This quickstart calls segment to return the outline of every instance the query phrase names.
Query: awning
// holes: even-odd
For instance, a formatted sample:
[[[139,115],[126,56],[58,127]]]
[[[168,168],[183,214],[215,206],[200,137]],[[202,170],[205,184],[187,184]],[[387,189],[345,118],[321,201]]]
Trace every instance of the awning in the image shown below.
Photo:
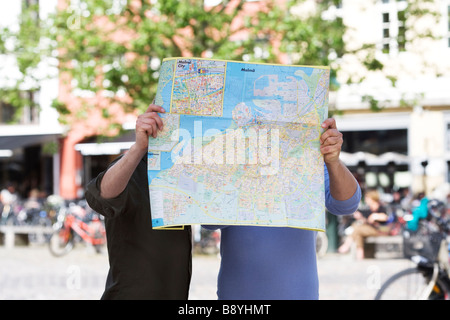
[[[34,145],[43,144],[47,142],[53,141],[59,137],[59,134],[47,134],[43,135],[33,135],[11,136],[0,136],[0,150],[12,150],[25,147]]]
[[[360,162],[364,161],[367,165],[372,166],[379,166],[386,165],[390,163],[393,163],[397,165],[406,165],[410,163],[410,160],[408,156],[399,153],[393,152],[387,152],[380,155],[376,155],[371,153],[365,152],[358,152],[354,153],[340,152],[340,159],[348,166],[356,166]]]
[[[83,156],[104,155],[114,155],[119,154],[123,151],[128,150],[134,142],[108,142],[104,143],[80,143],[75,145],[75,150],[80,151]]]
[[[2,125],[0,128],[0,150],[13,150],[34,145],[43,144],[47,142],[54,141],[61,136],[63,131],[61,127],[49,128],[45,128],[40,126],[34,125]]]
[[[123,134],[119,136],[110,138],[105,138],[104,137],[105,141],[99,142],[94,142],[98,139],[96,137],[92,137],[86,141],[79,143],[75,145],[75,150],[79,151],[84,156],[107,155],[116,155],[121,153],[126,150],[128,150],[135,141],[135,132],[133,127],[133,130],[128,130]]]

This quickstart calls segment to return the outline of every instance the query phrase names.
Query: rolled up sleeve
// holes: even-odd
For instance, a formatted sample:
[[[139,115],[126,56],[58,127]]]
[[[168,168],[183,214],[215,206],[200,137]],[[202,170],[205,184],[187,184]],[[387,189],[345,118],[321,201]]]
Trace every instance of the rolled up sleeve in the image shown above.
[[[358,183],[357,188],[355,192],[352,197],[346,200],[338,200],[334,199],[330,192],[329,179],[328,171],[325,166],[325,193],[326,207],[332,214],[337,215],[344,215],[353,214],[357,209],[360,203],[361,199],[361,189]]]
[[[100,193],[100,185],[104,175],[107,172],[105,171],[89,182],[86,188],[86,200],[91,208],[100,214],[108,218],[112,218],[124,211],[127,205],[128,191],[128,187],[124,189],[124,191],[116,197],[108,199],[102,197]]]

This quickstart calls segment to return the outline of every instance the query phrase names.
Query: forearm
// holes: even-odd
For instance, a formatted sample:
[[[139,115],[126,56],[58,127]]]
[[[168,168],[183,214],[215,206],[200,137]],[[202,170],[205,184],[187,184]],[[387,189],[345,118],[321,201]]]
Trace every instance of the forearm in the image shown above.
[[[116,163],[111,167],[108,170],[103,177],[100,186],[100,194],[102,198],[108,199],[116,197],[125,189],[128,183],[131,176],[147,150],[140,149],[134,144],[125,155]]]
[[[388,220],[388,216],[384,213],[372,213],[369,217],[369,219],[368,219],[370,223],[379,222],[386,222]]]
[[[330,192],[333,198],[341,201],[349,199],[354,195],[357,190],[357,182],[353,175],[343,163],[340,160],[335,162],[330,163],[326,163],[327,168],[329,175]]]

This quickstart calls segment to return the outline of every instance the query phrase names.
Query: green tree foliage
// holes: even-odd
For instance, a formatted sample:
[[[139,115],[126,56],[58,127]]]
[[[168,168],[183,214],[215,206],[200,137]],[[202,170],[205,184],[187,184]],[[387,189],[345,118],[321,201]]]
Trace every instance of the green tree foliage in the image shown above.
[[[302,1],[288,1],[282,6],[275,0],[262,1],[266,4],[262,11],[252,16],[244,16],[244,6],[256,5],[246,1],[212,1],[211,5],[202,0],[166,0],[162,1],[146,0],[137,1],[125,0],[80,0],[60,11],[45,24],[36,24],[36,8],[29,7],[21,16],[21,27],[19,33],[4,28],[0,41],[0,53],[15,54],[23,78],[17,79],[16,86],[8,88],[9,95],[1,94],[3,99],[19,108],[28,102],[18,99],[20,92],[19,88],[27,77],[33,77],[33,70],[45,54],[57,58],[60,71],[69,73],[72,80],[67,84],[80,91],[94,94],[103,90],[111,100],[122,105],[125,111],[144,110],[155,94],[160,63],[163,58],[177,56],[203,56],[224,59],[281,63],[281,54],[292,55],[291,63],[329,65],[329,51],[343,54],[342,34],[346,31],[341,21],[326,21],[320,17],[321,7],[313,16],[303,19],[291,13],[293,7]],[[56,101],[52,104],[60,113],[61,119],[74,113],[63,101]],[[100,107],[85,101],[82,105],[87,109]],[[14,46],[6,47],[7,39],[15,39]],[[123,92],[132,99],[117,98]],[[106,118],[110,115],[106,108],[102,113]],[[34,90],[38,89],[40,82],[36,80]],[[46,47],[42,47],[42,39],[46,39]],[[322,7],[331,1],[323,1]]]
[[[0,65],[0,71],[2,82],[0,89],[0,100],[15,107],[17,111],[16,117],[20,116],[20,113],[23,107],[34,105],[33,101],[29,99],[30,93],[39,89],[39,82],[43,79],[42,72],[38,72],[38,67],[44,56],[48,54],[48,50],[43,50],[40,46],[40,40],[43,34],[41,23],[36,14],[37,6],[33,5],[28,8],[24,7],[24,12],[19,18],[18,28],[0,28],[0,51],[2,62]],[[13,63],[16,68],[11,68]]]
[[[291,64],[314,65],[328,65],[332,67],[332,89],[336,89],[338,84],[334,81],[339,68],[339,61],[343,55],[356,53],[347,51],[343,39],[347,28],[339,16],[330,14],[330,8],[335,8],[339,1],[333,0],[316,0],[314,10],[305,15],[300,8],[306,0],[287,0],[283,3],[275,0],[257,1],[263,5],[260,11],[250,15],[244,15],[246,7],[257,3],[243,0],[219,1],[187,0],[80,0],[67,2],[67,7],[45,21],[37,19],[35,7],[26,8],[20,16],[20,30],[2,29],[0,39],[0,54],[15,55],[22,77],[14,80],[12,85],[0,91],[2,100],[15,106],[18,110],[29,103],[20,93],[25,82],[30,83],[28,90],[39,90],[39,80],[49,75],[39,75],[40,79],[35,79],[36,69],[45,57],[53,57],[61,72],[69,74],[72,80],[66,84],[79,91],[92,94],[101,92],[113,102],[120,104],[125,111],[145,110],[155,95],[161,60],[166,57],[183,56],[203,56],[222,59],[279,63],[288,60]],[[62,120],[69,115],[86,116],[90,108],[100,108],[87,99],[82,104],[83,110],[71,110],[64,101],[56,101],[52,104],[59,112]],[[368,71],[381,70],[384,64],[375,59],[375,54],[368,54],[362,64]],[[413,0],[408,15],[420,15],[425,13]],[[101,114],[107,119],[111,114],[106,106]],[[375,49],[373,44],[365,44],[360,50]]]

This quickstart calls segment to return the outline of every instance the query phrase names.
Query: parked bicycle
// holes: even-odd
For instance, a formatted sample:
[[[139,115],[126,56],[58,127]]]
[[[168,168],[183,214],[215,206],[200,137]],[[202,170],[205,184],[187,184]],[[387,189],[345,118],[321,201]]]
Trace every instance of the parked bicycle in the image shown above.
[[[1,225],[20,226],[36,226],[47,227],[53,224],[52,218],[55,216],[52,213],[53,204],[57,198],[58,203],[64,203],[64,200],[58,196],[52,195],[47,198],[39,198],[36,188],[30,192],[30,197],[26,199],[22,199],[16,198],[12,201],[0,206],[2,206],[0,223]]]
[[[412,231],[407,229],[403,230],[404,246],[404,250],[405,256],[411,259],[417,265],[399,272],[390,277],[382,286],[375,297],[376,300],[394,300],[398,299],[405,300],[450,300],[450,284],[449,249],[447,239],[450,228],[450,221],[447,215],[445,206],[442,202],[434,201],[429,201],[427,213],[419,222],[417,230]]]
[[[74,247],[76,241],[83,241],[88,244],[93,246],[98,254],[102,249],[106,242],[106,234],[104,224],[100,215],[83,205],[71,203],[68,207],[62,208],[58,211],[57,221],[53,226],[55,230],[50,239],[49,244],[50,252],[55,256],[60,257],[70,252]]]
[[[14,201],[3,206],[1,213],[0,225],[4,225],[10,227],[23,226],[30,227],[28,233],[27,231],[29,241],[35,243],[46,243],[49,239],[49,235],[41,230],[50,229],[53,223],[52,218],[49,213],[50,213],[47,209],[47,201],[35,198],[33,199],[25,199],[27,200],[15,199]],[[34,229],[37,232],[33,232]]]

